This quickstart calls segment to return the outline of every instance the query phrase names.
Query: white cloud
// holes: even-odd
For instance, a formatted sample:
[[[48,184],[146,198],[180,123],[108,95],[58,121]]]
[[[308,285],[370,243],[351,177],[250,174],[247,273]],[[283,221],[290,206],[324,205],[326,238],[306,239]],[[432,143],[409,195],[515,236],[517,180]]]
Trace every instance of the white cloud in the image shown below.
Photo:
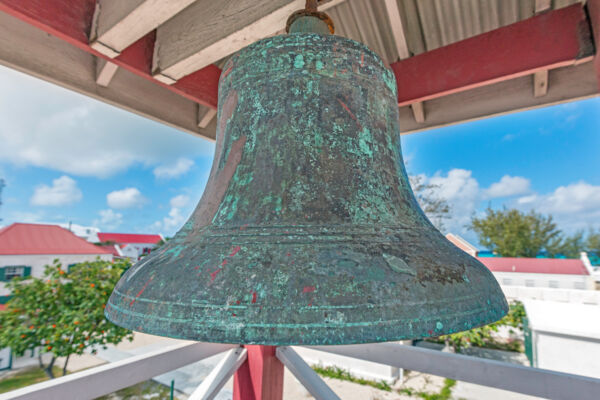
[[[109,193],[107,196],[107,203],[110,208],[120,209],[136,207],[143,205],[147,200],[136,187],[131,187]]]
[[[170,201],[170,203],[171,207],[176,208],[180,208],[184,207],[188,204],[190,200],[189,196],[185,195],[177,195],[179,196],[173,197]]]
[[[544,198],[541,205],[541,209],[545,212],[557,214],[570,213],[577,213],[587,211],[596,211],[600,210],[600,186],[594,186],[581,181],[580,182],[558,187],[554,192]]]
[[[552,192],[547,194],[533,194],[529,196],[522,197],[517,200],[516,206],[524,211],[533,210],[545,214],[549,214],[553,216],[560,229],[570,232],[581,229],[600,226],[600,186],[595,186],[582,181],[557,188]]]
[[[67,176],[61,176],[61,177],[53,180],[52,186],[44,185],[40,185],[36,187],[33,195],[30,200],[30,204],[37,206],[62,206],[74,204],[82,199],[82,192],[77,186],[76,181]]]
[[[516,196],[526,194],[530,192],[530,181],[525,178],[516,176],[514,177],[508,175],[504,175],[499,182],[493,183],[483,194],[488,198],[495,198]]]
[[[116,212],[111,209],[107,209],[99,211],[100,219],[98,220],[94,220],[93,225],[98,225],[106,229],[110,230],[116,228],[122,224],[122,214]]]
[[[424,177],[426,183],[438,186],[434,191],[435,195],[445,199],[451,208],[451,218],[443,223],[448,231],[458,233],[464,235],[466,231],[465,227],[470,221],[472,215],[479,204],[480,194],[480,190],[479,185],[476,179],[472,177],[472,171],[461,169],[451,169],[446,176],[438,173],[429,178]]]
[[[152,226],[153,229],[169,233],[174,232],[179,229],[188,218],[187,214],[183,210],[185,207],[190,205],[190,198],[186,195],[179,195],[171,198],[170,203],[171,208],[167,216],[161,220],[155,222]]]
[[[197,157],[208,157],[214,152],[214,144],[180,132],[164,125],[119,109],[6,68],[0,66],[0,86],[2,90],[0,105],[2,112],[0,128],[0,159],[18,166],[34,166],[54,169],[71,175],[84,176],[109,177],[135,165],[154,167],[158,165],[176,165],[178,159],[193,159]]]
[[[169,179],[178,177],[188,172],[194,164],[192,160],[185,158],[179,158],[176,162],[165,165],[157,166],[153,171],[156,178],[163,179]]]

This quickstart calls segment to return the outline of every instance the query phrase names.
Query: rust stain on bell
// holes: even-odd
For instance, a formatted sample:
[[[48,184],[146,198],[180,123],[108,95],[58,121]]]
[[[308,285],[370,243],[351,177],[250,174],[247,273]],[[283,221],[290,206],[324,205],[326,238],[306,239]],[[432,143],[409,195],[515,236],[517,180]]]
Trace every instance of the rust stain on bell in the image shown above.
[[[396,83],[393,75],[374,52],[357,42],[328,34],[329,26],[324,19],[302,14],[291,25],[290,34],[264,39],[236,53],[225,66],[219,86],[219,116],[215,159],[206,190],[192,217],[169,243],[130,269],[117,285],[106,308],[106,316],[118,325],[157,335],[212,342],[279,345],[300,344],[342,344],[387,341],[440,335],[468,329],[500,319],[507,311],[507,303],[494,277],[480,262],[453,246],[428,221],[415,200],[404,169],[400,148]]]

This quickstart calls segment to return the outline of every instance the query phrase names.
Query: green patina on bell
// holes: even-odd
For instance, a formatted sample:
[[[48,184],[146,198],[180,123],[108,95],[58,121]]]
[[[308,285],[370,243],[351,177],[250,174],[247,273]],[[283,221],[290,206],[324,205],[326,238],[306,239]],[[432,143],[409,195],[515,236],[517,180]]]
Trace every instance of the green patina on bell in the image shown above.
[[[106,309],[106,316],[117,325],[152,334],[200,341],[266,345],[367,343],[434,336],[461,331],[498,320],[507,312],[507,303],[494,277],[486,267],[450,243],[432,226],[419,207],[410,188],[401,155],[395,78],[379,57],[361,43],[327,34],[327,20],[301,14],[291,26],[290,34],[268,38],[246,47],[229,60],[220,79],[216,154],[207,187],[195,212],[173,239],[127,271],[114,290]]]

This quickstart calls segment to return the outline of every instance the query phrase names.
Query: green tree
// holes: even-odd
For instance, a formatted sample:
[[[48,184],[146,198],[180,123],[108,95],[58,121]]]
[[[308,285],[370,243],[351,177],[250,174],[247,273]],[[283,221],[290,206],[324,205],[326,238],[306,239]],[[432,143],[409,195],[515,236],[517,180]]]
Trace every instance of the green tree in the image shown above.
[[[422,175],[411,175],[409,178],[410,184],[417,200],[420,206],[427,216],[437,229],[443,232],[445,227],[443,222],[451,217],[451,208],[445,199],[438,195],[437,191],[440,186],[428,183]]]
[[[66,357],[62,375],[66,374],[69,357],[74,354],[82,354],[88,348],[94,354],[98,347],[106,348],[106,344],[116,344],[125,339],[132,340],[132,333],[109,322],[104,316],[104,307],[112,290],[122,274],[129,265],[125,262],[112,263],[102,261],[88,262],[74,265],[65,271],[57,261],[46,267],[43,278],[13,279],[7,285],[13,294],[5,310],[0,312],[0,348],[10,347],[16,356],[22,356],[27,350],[40,349],[39,364],[50,378],[55,378],[52,369],[58,357]],[[43,365],[41,353],[52,353],[50,363]]]
[[[552,216],[545,216],[532,211],[527,214],[514,209],[493,210],[489,207],[484,218],[473,217],[469,228],[473,230],[478,236],[480,243],[484,246],[504,257],[535,257],[541,250],[556,251],[563,246],[564,240],[561,232],[553,221]]]
[[[588,232],[584,247],[584,251],[588,252],[588,256],[593,266],[594,265],[600,265],[600,229],[596,230],[590,229]]]

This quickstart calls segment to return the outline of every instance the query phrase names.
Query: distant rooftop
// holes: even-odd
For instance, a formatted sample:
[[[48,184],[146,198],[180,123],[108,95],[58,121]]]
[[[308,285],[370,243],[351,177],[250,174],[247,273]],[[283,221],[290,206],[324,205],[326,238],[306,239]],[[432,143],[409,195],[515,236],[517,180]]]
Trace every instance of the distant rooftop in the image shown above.
[[[162,236],[158,234],[138,234],[116,233],[98,233],[98,237],[101,242],[113,242],[119,244],[139,243],[140,244],[156,244],[163,240]]]
[[[56,225],[14,223],[0,230],[0,255],[45,254],[57,255],[72,254],[107,254],[107,251],[96,246],[77,236],[68,230]]]
[[[477,257],[477,259],[493,272],[537,273],[548,274],[590,275],[581,259],[562,259],[540,258],[525,258],[503,257]]]

